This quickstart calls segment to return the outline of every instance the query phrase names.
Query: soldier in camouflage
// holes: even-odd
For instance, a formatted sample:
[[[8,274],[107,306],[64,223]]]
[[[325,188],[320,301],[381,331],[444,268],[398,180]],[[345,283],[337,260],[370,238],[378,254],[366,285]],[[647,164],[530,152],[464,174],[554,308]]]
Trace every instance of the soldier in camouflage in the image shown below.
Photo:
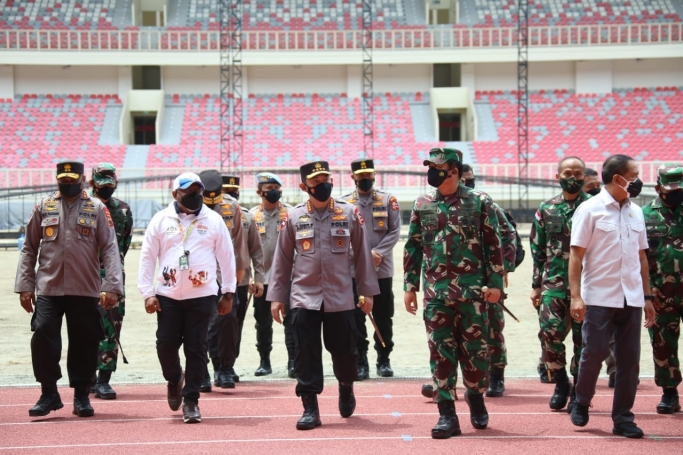
[[[488,424],[488,415],[484,402],[484,394],[488,386],[489,355],[487,342],[488,332],[488,304],[498,302],[501,297],[503,285],[503,252],[497,217],[492,201],[489,196],[460,184],[462,172],[462,154],[454,149],[430,149],[429,158],[422,163],[428,167],[428,183],[437,189],[415,200],[411,216],[408,239],[404,252],[404,301],[407,311],[414,315],[417,311],[417,297],[422,273],[425,285],[423,315],[429,340],[430,357],[440,418],[432,433],[433,438],[442,439],[461,434],[454,404],[455,392],[455,371],[460,361],[465,388],[465,399],[470,408],[470,420],[475,429],[485,429]]]
[[[677,388],[681,381],[681,374],[678,356],[678,342],[680,331],[680,324],[683,317],[683,271],[680,266],[683,262],[683,166],[676,164],[663,164],[658,170],[658,180],[655,188],[659,196],[642,209],[646,225],[649,248],[647,252],[649,265],[650,279],[656,314],[654,324],[649,330],[653,351],[656,384],[663,389],[663,396],[656,409],[658,414],[671,414],[681,410]]]
[[[103,162],[92,168],[92,178],[89,183],[92,189],[92,195],[100,199],[110,212],[114,225],[123,275],[123,283],[125,288],[125,281],[124,259],[130,245],[132,237],[133,217],[129,205],[125,202],[112,196],[116,189],[118,182],[115,168],[111,163]],[[122,323],[125,312],[125,290],[119,297],[116,306],[108,310],[103,310],[103,325],[105,333],[105,339],[100,342],[98,354],[98,374],[91,389],[97,398],[106,399],[116,399],[117,395],[109,383],[112,373],[116,370],[119,350],[118,341],[120,337]],[[101,278],[105,279],[105,269],[100,252],[100,270]]]
[[[571,412],[574,401],[574,392],[567,375],[564,341],[568,333],[568,313],[570,305],[570,299],[568,283],[568,270],[572,217],[577,207],[591,197],[582,191],[585,169],[585,164],[581,159],[573,156],[562,159],[558,165],[557,179],[562,189],[562,193],[542,203],[535,215],[530,234],[530,243],[533,260],[533,273],[531,299],[535,307],[539,308],[539,336],[542,340],[545,366],[549,377],[556,379],[555,389],[548,406],[554,410],[562,410],[571,396],[567,412]],[[570,368],[575,384],[578,373],[578,364],[582,346],[581,323],[572,319],[571,328],[573,347],[573,355]]]

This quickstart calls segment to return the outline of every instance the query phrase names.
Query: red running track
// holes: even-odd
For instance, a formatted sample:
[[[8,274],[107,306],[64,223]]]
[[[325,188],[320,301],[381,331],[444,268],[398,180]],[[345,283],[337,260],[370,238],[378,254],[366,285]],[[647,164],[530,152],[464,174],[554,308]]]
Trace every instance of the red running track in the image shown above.
[[[632,440],[612,435],[611,409],[612,392],[603,380],[599,382],[588,425],[583,428],[573,427],[566,412],[551,412],[547,404],[554,387],[531,379],[507,379],[505,397],[485,400],[491,419],[487,430],[474,430],[469,421],[468,407],[462,399],[455,403],[463,434],[449,440],[432,440],[429,431],[438,419],[437,406],[419,395],[421,380],[373,380],[356,383],[357,409],[351,418],[343,419],[338,415],[336,382],[332,380],[319,401],[323,426],[311,431],[296,431],[295,424],[302,412],[301,402],[294,394],[294,382],[261,382],[239,383],[236,389],[215,391],[201,396],[200,405],[203,421],[194,425],[183,424],[181,411],[171,412],[166,402],[164,385],[121,385],[116,387],[119,399],[110,401],[91,399],[96,413],[93,418],[77,418],[71,414],[72,391],[65,388],[59,389],[66,407],[41,418],[30,418],[27,411],[39,397],[39,388],[0,388],[0,453],[98,454],[161,453],[204,454],[208,453],[285,454],[434,454],[477,453],[496,454],[537,453],[552,454],[557,452],[624,455],[625,451],[654,454],[683,454],[683,413],[667,416],[657,415],[655,411],[661,392],[648,378],[640,384],[635,405],[636,421],[646,434],[644,440]]]

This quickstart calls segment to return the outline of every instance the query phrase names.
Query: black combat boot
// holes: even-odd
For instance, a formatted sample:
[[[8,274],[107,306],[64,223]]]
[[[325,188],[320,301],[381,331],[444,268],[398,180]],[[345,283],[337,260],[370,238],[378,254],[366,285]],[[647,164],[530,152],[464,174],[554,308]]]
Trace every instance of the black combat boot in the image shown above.
[[[233,367],[230,368],[230,373],[232,376],[235,383],[237,383],[240,381],[240,377],[239,376],[235,371]]]
[[[487,410],[484,403],[484,396],[481,394],[471,394],[468,390],[465,393],[465,400],[470,408],[470,418],[472,426],[476,429],[484,429],[487,427],[489,418]]]
[[[288,369],[288,377],[292,379],[295,379],[296,377],[295,366],[293,358],[288,361],[287,371]]]
[[[219,371],[218,378],[218,383],[220,388],[227,389],[231,389],[235,388],[235,382],[232,373],[232,369],[228,367],[224,367],[222,366]]]
[[[270,375],[272,372],[272,370],[269,356],[262,356],[261,359],[260,364],[256,371],[254,372],[255,376],[261,376]]]
[[[357,365],[358,381],[369,379],[369,366],[367,356],[367,351],[359,351],[359,355]]]
[[[95,397],[100,398],[106,400],[112,400],[117,398],[117,395],[114,389],[110,386],[109,382],[111,377],[112,371],[110,370],[100,370],[99,375],[97,381],[95,385]]]
[[[94,415],[94,410],[90,404],[89,395],[89,384],[79,384],[74,387],[74,408],[72,413],[80,417],[90,417]]]
[[[570,393],[571,386],[565,368],[560,369],[550,374],[555,378],[556,383],[554,392],[549,402],[549,407],[554,410],[561,410],[566,406]]]
[[[661,402],[657,405],[656,410],[658,414],[672,414],[681,410],[681,407],[679,401],[679,396],[676,388],[663,388],[663,393],[662,397]]]
[[[304,413],[295,426],[299,430],[310,430],[321,425],[319,414],[318,402],[316,394],[303,394],[301,397],[304,408]]]
[[[566,410],[568,414],[571,414],[573,408],[576,403],[576,392],[575,388],[577,383],[577,378],[575,375],[573,378],[573,383],[571,389],[569,401]]]
[[[486,397],[502,397],[505,389],[504,380],[504,370],[497,368],[492,368],[491,370],[489,387],[486,392]]]
[[[378,354],[378,359],[376,364],[377,370],[377,375],[380,377],[393,377],[394,373],[392,369],[390,364],[390,360],[387,354]]]
[[[218,373],[220,369],[220,359],[216,358],[211,358],[211,361],[213,369],[213,385],[217,387],[220,387],[218,380]]]
[[[349,384],[339,383],[339,395],[338,406],[340,414],[343,418],[347,418],[351,416],[355,410],[356,405],[356,401],[355,396],[353,390],[353,384],[351,383]]]
[[[63,406],[56,384],[44,385],[43,383],[41,396],[35,406],[32,407],[29,411],[29,416],[33,417],[44,416],[48,414],[52,411],[60,410]]]
[[[537,369],[537,371],[539,375],[540,382],[546,384],[551,383],[555,383],[555,381],[554,377],[549,377],[548,372],[548,371],[543,365],[539,365]]]
[[[199,390],[202,393],[208,393],[212,392],[212,385],[211,376],[208,370],[208,365],[204,376],[204,377]]]
[[[438,406],[440,417],[435,427],[431,431],[431,435],[433,439],[447,439],[453,436],[457,436],[461,434],[461,430],[459,425],[459,421],[455,411],[455,407],[454,402],[449,400],[449,401],[438,402]]]

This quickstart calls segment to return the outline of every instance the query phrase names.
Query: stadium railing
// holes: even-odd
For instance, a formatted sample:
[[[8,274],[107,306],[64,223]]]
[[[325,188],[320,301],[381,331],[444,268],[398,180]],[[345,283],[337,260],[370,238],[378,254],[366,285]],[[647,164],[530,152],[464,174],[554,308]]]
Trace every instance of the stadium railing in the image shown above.
[[[215,51],[220,47],[220,31],[154,29],[150,30],[18,30],[6,29],[0,31],[0,50],[35,51]],[[680,44],[683,40],[683,23],[663,23],[556,26],[529,27],[530,46],[541,47],[652,44]],[[430,49],[504,48],[517,46],[517,31],[516,27],[490,28],[455,28],[435,27],[382,30],[374,30],[374,48],[383,50]],[[243,50],[250,51],[297,50],[358,50],[362,48],[362,30],[334,31],[330,30],[312,31],[243,31]]]

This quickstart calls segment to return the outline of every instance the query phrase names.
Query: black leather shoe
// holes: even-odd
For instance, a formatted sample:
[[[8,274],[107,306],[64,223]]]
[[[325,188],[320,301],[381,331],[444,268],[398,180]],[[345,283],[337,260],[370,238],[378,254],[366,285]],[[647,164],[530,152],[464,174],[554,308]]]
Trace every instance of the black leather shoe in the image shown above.
[[[453,436],[461,435],[461,431],[458,418],[455,412],[455,406],[453,401],[447,401],[438,403],[440,417],[435,427],[431,431],[431,435],[433,439],[447,439]]]
[[[72,413],[80,417],[90,417],[94,416],[94,410],[90,403],[87,393],[85,396],[75,396],[73,401],[74,407]]]
[[[571,386],[565,369],[562,369],[550,374],[555,377],[556,383],[553,395],[550,399],[549,404],[550,409],[557,410],[563,409],[567,404],[571,390]]]
[[[229,368],[224,370],[223,368],[219,371],[218,378],[219,387],[225,389],[235,389],[235,382],[232,374]]]
[[[470,394],[468,390],[465,393],[465,400],[470,408],[470,418],[472,426],[476,429],[484,429],[487,427],[489,418],[487,410],[484,403],[484,396],[481,394]]]
[[[217,358],[211,358],[211,362],[213,367],[213,384],[214,386],[219,387],[218,378],[218,373],[220,369],[220,360]],[[207,367],[207,372],[208,370],[208,365]]]
[[[635,439],[642,438],[644,435],[643,431],[633,422],[624,422],[614,426],[612,432],[616,435],[624,436],[628,438],[633,438]]]
[[[432,399],[434,395],[434,393],[433,384],[429,383],[426,383],[422,385],[421,390],[421,394],[426,398]]]
[[[288,377],[292,379],[294,379],[296,378],[296,374],[294,364],[294,360],[289,360],[287,370],[288,368]]]
[[[191,424],[192,423],[201,423],[201,415],[198,406],[197,402],[192,401],[188,401],[183,404],[183,422]]]
[[[367,358],[367,352],[360,352],[357,364],[358,381],[362,381],[368,379],[369,379],[369,366]]]
[[[178,383],[174,384],[170,382],[167,383],[167,401],[169,406],[172,411],[177,411],[182,404],[182,390],[184,385],[184,381],[185,377],[184,372],[181,373],[181,378]]]
[[[568,414],[571,414],[573,408],[576,403],[576,389],[575,391],[576,383],[576,379],[574,379],[573,386],[572,384],[569,401],[566,410]]]
[[[99,376],[95,385],[95,397],[106,400],[112,400],[117,398],[117,395],[114,389],[110,386],[109,382],[111,377],[112,371],[109,370],[105,371],[99,371]]]
[[[212,392],[212,383],[210,373],[207,371],[199,390],[202,393],[208,393]]]
[[[576,426],[584,427],[588,423],[589,419],[589,409],[590,405],[585,405],[587,406],[582,405],[577,401],[574,405],[571,414],[571,422]]]
[[[43,392],[36,405],[32,407],[29,411],[29,416],[33,417],[44,416],[48,414],[52,411],[56,411],[64,407],[59,394],[56,389],[47,393]]]
[[[356,401],[355,396],[353,390],[353,384],[345,384],[339,383],[339,393],[338,406],[341,417],[346,418],[350,417],[355,410],[356,405]]]
[[[609,376],[608,383],[608,387],[614,389],[615,387],[615,373],[611,373]]]
[[[240,381],[240,376],[235,372],[234,368],[230,368],[230,373],[232,376],[233,380],[235,383],[239,383]]]
[[[377,375],[380,377],[393,377],[394,373],[391,367],[389,358],[387,355],[383,355],[379,354],[376,365],[377,369]]]
[[[316,394],[306,394],[301,396],[302,402],[304,406],[304,413],[295,426],[299,430],[310,430],[321,425],[319,414],[318,403]]]
[[[262,359],[259,366],[253,375],[258,376],[263,376],[271,374],[272,372],[271,364],[269,359]]]
[[[656,410],[658,414],[672,414],[681,410],[677,389],[673,388],[665,388],[662,397],[661,402],[657,405]]]
[[[489,387],[486,392],[486,397],[502,397],[505,389],[504,380],[504,375],[503,370],[497,369],[492,369],[490,377],[490,382]]]

